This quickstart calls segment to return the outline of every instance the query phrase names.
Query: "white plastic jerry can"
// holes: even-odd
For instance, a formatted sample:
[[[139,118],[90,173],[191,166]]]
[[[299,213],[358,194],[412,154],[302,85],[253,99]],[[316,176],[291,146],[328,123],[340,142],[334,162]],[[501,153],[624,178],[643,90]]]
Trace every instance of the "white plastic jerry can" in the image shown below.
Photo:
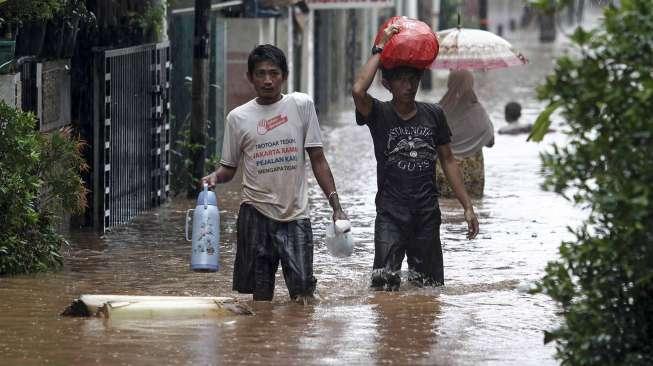
[[[203,272],[213,272],[218,271],[219,267],[220,220],[216,194],[208,189],[208,185],[204,183],[204,189],[198,196],[196,208],[188,210],[186,215],[185,234],[187,241],[192,241],[191,270]],[[189,239],[189,223],[192,221],[192,240]],[[192,220],[189,214],[194,211]]]
[[[337,220],[334,222],[328,222],[325,232],[325,239],[327,246],[327,248],[332,255],[336,257],[342,258],[350,256],[353,252],[354,246],[354,240],[351,231],[351,223],[347,220]]]

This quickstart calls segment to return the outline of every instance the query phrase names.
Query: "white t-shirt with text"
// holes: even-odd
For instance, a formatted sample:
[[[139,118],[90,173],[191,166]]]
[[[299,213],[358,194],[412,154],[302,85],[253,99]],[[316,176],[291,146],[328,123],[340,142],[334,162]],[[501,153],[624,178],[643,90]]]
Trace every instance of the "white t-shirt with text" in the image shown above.
[[[309,217],[308,208],[307,182],[305,172],[305,148],[322,146],[321,134],[313,100],[307,94],[299,93],[284,94],[281,100],[271,105],[260,105],[254,99],[232,110],[226,117],[221,164],[232,167],[243,167],[243,193],[242,202],[253,205],[261,214],[278,221],[291,221]]]

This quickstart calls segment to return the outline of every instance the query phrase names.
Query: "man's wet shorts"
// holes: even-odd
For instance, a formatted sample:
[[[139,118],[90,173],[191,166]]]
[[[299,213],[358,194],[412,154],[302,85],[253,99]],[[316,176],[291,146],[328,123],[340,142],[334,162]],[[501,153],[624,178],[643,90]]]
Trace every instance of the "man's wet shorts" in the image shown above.
[[[300,295],[312,295],[317,281],[313,275],[313,238],[310,218],[287,222],[276,221],[265,216],[249,204],[243,203],[240,207],[237,225],[238,230],[237,239],[237,248],[233,278],[233,289],[241,293],[252,293],[254,300],[269,300],[273,298],[275,283],[275,275],[280,262],[290,297],[294,298]]]

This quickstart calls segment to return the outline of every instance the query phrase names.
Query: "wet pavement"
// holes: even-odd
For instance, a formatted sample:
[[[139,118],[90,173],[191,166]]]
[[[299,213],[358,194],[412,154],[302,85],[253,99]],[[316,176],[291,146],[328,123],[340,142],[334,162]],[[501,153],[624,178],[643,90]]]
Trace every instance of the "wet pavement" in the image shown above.
[[[556,258],[559,241],[570,238],[566,226],[578,224],[585,214],[557,195],[541,191],[541,165],[538,154],[552,142],[565,140],[559,132],[548,135],[542,144],[527,143],[524,136],[497,135],[495,147],[485,150],[486,174],[486,196],[474,202],[480,220],[481,232],[476,240],[465,240],[466,227],[458,201],[441,199],[443,218],[442,230],[446,287],[421,289],[404,284],[398,293],[375,292],[368,289],[373,253],[374,196],[376,192],[375,166],[371,139],[367,128],[355,126],[353,110],[322,118],[325,149],[346,211],[351,218],[357,243],[353,256],[341,260],[328,255],[323,239],[330,208],[310,173],[310,201],[315,239],[315,271],[321,303],[303,306],[290,302],[279,270],[274,302],[251,304],[250,297],[231,292],[231,279],[235,242],[235,220],[239,197],[237,183],[218,188],[222,225],[221,268],[217,274],[189,272],[190,243],[184,241],[184,212],[194,204],[191,200],[177,199],[160,209],[138,217],[131,226],[116,229],[101,238],[89,232],[70,233],[71,246],[65,252],[65,269],[58,273],[0,278],[0,365],[159,365],[268,364],[301,365],[370,364],[423,365],[555,365],[553,345],[543,346],[543,331],[557,324],[556,306],[545,296],[528,294],[529,285],[542,276],[546,262]],[[114,321],[60,317],[59,313],[80,294],[235,296],[252,306],[257,315],[216,320]],[[553,56],[562,52],[563,44],[541,45],[532,38],[511,39],[532,60],[529,66],[476,74],[476,90],[498,129],[503,125],[503,105],[512,99],[523,103],[522,121],[533,121],[544,104],[535,100],[534,86],[551,70]],[[437,101],[444,91],[446,72],[436,79],[437,89],[417,99]]]

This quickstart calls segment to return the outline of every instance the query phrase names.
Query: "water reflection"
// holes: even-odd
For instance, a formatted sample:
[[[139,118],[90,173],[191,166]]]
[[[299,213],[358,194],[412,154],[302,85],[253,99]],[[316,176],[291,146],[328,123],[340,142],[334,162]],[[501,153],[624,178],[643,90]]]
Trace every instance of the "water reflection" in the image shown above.
[[[437,343],[438,321],[441,311],[438,297],[418,294],[392,293],[385,293],[379,292],[369,302],[375,305],[374,310],[377,314],[376,328],[377,338],[377,349],[375,356],[379,361],[396,359],[403,360],[411,364],[415,364],[428,358],[432,351],[432,346]]]

